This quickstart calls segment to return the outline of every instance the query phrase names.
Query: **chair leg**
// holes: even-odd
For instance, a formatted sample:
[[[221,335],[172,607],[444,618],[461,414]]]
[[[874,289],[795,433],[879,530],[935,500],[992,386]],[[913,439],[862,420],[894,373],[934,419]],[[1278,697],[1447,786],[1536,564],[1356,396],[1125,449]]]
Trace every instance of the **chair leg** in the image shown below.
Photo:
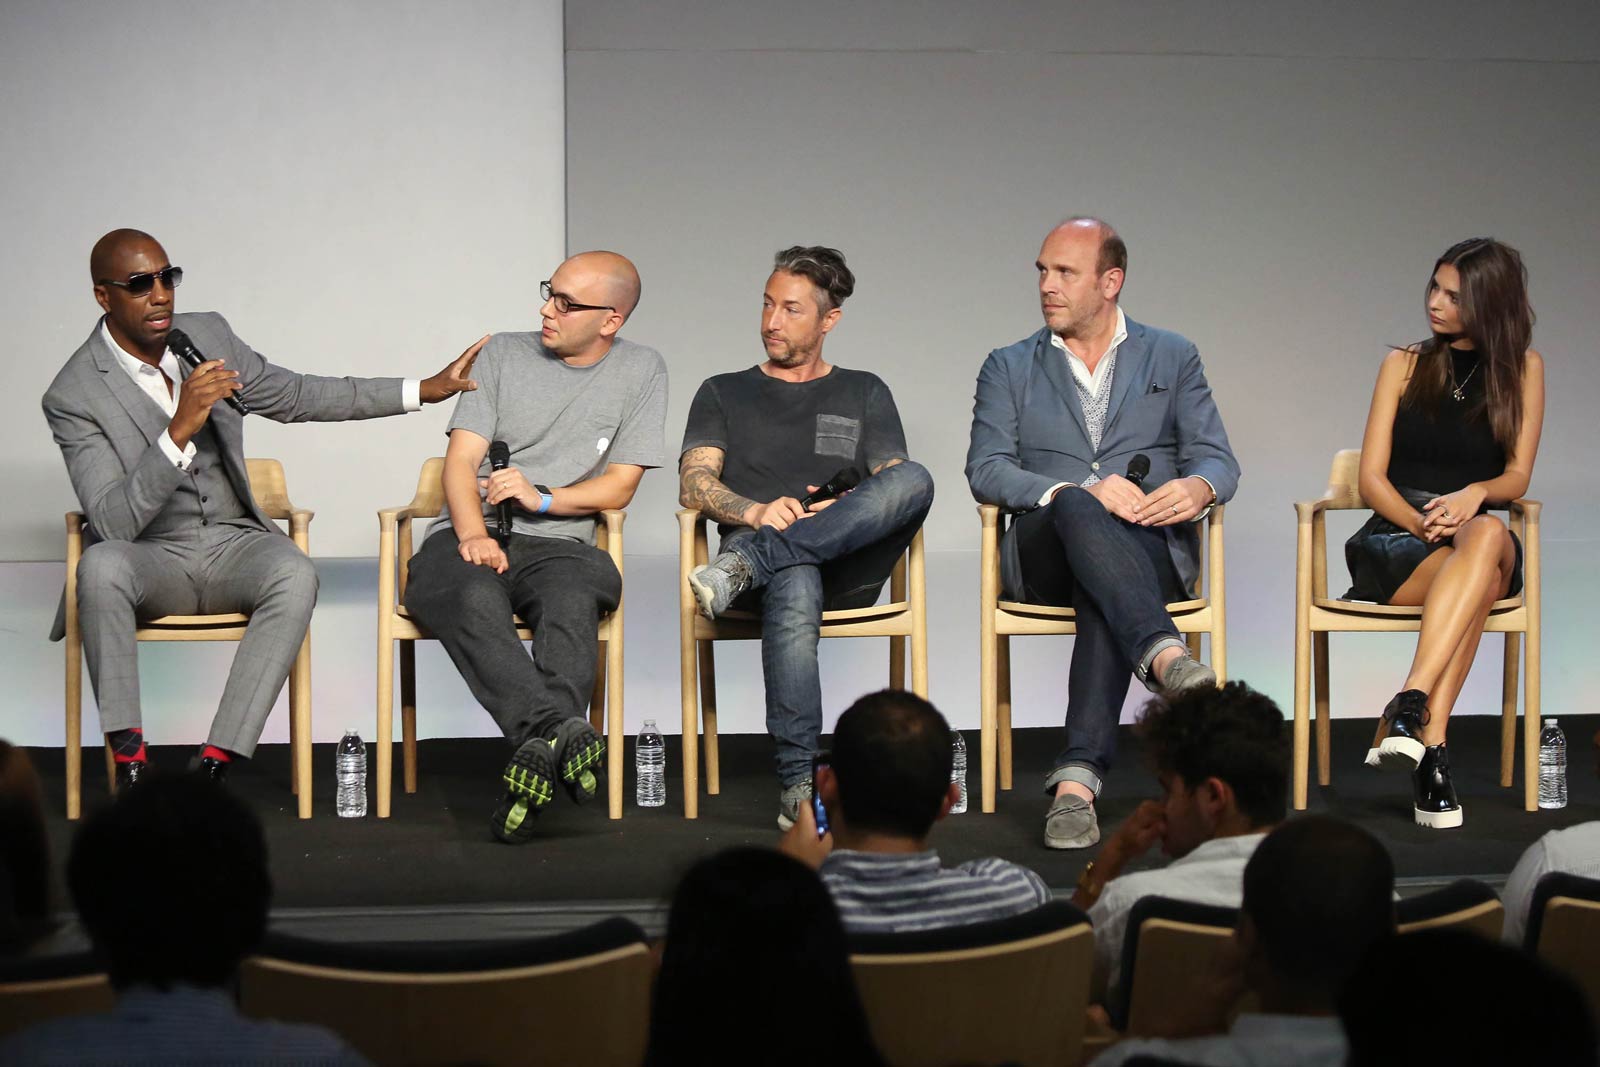
[[[998,699],[997,650],[998,637],[995,633],[993,612],[985,611],[981,624],[980,651],[980,751],[981,811],[989,814],[995,812],[996,784]]]
[[[997,658],[996,662],[997,684],[996,720],[999,790],[1010,791],[1013,787],[1012,699],[1010,645],[1009,636],[996,636]]]
[[[905,636],[890,636],[889,641],[889,689],[903,690],[905,686],[906,662]]]
[[[115,764],[113,751],[108,739],[104,747],[104,758],[109,792],[115,795]]]
[[[1329,633],[1317,632],[1314,636],[1315,706],[1316,716],[1316,739],[1319,785],[1328,786],[1331,780],[1331,720],[1329,666]]]
[[[1517,632],[1506,632],[1504,638],[1501,738],[1500,784],[1503,788],[1512,786],[1514,778],[1515,736],[1518,698],[1517,693],[1521,637]]]
[[[696,643],[693,636],[692,617],[680,618],[680,685],[684,815],[686,819],[698,818],[698,769],[699,723]]]
[[[418,759],[417,751],[415,641],[406,641],[400,643],[400,677],[403,749],[403,784],[406,794],[414,794],[417,789]]]
[[[1202,634],[1199,632],[1192,632],[1184,636],[1190,656],[1198,661],[1202,659]]]
[[[297,797],[299,819],[309,819],[312,815],[313,788],[312,780],[311,641],[309,630],[304,636],[300,650],[291,668],[290,690],[291,759],[293,763],[292,783]]]
[[[391,810],[392,790],[392,763],[394,642],[386,625],[380,620],[377,647],[375,762],[376,792],[376,814],[378,818],[389,818]],[[380,604],[380,615],[386,609]]]
[[[589,706],[589,719],[591,727],[597,731],[604,730],[605,713],[607,658],[607,641],[601,640],[598,644],[595,678]]]
[[[610,694],[607,709],[608,796],[609,816],[613,821],[621,819],[623,811],[623,770],[624,744],[623,731],[624,699],[624,672],[623,645],[620,625],[613,630],[613,639],[606,641],[606,673],[609,677]]]
[[[1523,746],[1525,811],[1537,811],[1538,752],[1541,723],[1541,640],[1538,619],[1535,613],[1524,642],[1524,727]]]
[[[701,719],[704,735],[706,790],[708,795],[718,795],[720,791],[720,766],[718,736],[718,717],[713,644],[709,641],[699,643],[699,676],[701,695]]]
[[[1295,637],[1294,711],[1292,757],[1292,799],[1295,810],[1304,810],[1307,804],[1309,761],[1312,652],[1312,635],[1303,627],[1297,626]]]
[[[65,749],[66,815],[69,820],[77,820],[81,813],[81,784],[82,770],[81,729],[82,682],[81,643],[77,628],[69,627],[66,637],[65,660]]]
[[[1220,621],[1214,630],[1210,631],[1210,664],[1217,677],[1219,687],[1228,681],[1227,668],[1227,651],[1225,633]]]

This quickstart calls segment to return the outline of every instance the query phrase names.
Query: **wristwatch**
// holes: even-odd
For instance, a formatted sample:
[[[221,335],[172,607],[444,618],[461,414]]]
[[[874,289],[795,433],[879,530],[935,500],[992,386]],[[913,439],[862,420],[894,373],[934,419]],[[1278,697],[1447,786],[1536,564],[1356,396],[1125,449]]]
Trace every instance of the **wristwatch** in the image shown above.
[[[546,485],[535,483],[533,489],[541,495],[541,501],[536,513],[539,514],[544,514],[548,512],[553,503],[553,494],[550,488]]]
[[[1097,899],[1103,887],[1097,886],[1097,880],[1093,876],[1095,865],[1094,861],[1090,861],[1081,872],[1075,887],[1086,896],[1091,904]]]

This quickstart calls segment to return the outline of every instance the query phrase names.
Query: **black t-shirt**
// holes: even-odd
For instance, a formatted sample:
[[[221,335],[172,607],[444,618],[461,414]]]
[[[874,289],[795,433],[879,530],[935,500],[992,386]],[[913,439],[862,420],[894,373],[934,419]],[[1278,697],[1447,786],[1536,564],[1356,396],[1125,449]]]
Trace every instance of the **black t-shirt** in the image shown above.
[[[1392,485],[1436,493],[1451,493],[1475,482],[1491,480],[1504,473],[1507,459],[1504,449],[1496,442],[1484,408],[1486,368],[1479,366],[1478,352],[1451,350],[1453,381],[1459,384],[1464,399],[1457,402],[1447,390],[1436,406],[1430,409],[1399,408],[1395,416],[1388,477]]]
[[[802,497],[808,485],[820,485],[844,468],[853,467],[862,479],[890,459],[908,459],[900,416],[888,387],[873,373],[835,367],[824,377],[798,384],[767,376],[759,367],[711,377],[702,384],[691,405],[681,453],[697,447],[716,447],[726,452],[721,481],[732,491],[763,504],[783,496]]]

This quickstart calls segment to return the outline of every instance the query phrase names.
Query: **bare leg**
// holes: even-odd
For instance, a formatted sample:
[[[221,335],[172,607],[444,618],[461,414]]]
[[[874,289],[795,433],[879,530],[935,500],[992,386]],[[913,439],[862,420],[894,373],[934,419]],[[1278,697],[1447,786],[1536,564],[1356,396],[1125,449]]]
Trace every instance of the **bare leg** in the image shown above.
[[[1504,523],[1494,517],[1480,516],[1468,522],[1454,537],[1454,547],[1434,552],[1401,587],[1390,601],[1395,604],[1423,605],[1423,614],[1417,649],[1404,688],[1431,693],[1455,655],[1469,629],[1481,626],[1480,608],[1485,596],[1509,582],[1509,567],[1502,564],[1503,557],[1514,550]]]
[[[1484,590],[1481,601],[1471,623],[1445,669],[1429,692],[1428,703],[1430,718],[1422,733],[1425,745],[1444,744],[1446,737],[1447,722],[1474,660],[1486,620],[1495,601],[1505,596],[1510,586],[1515,566],[1515,547],[1509,534],[1505,534],[1495,580]]]

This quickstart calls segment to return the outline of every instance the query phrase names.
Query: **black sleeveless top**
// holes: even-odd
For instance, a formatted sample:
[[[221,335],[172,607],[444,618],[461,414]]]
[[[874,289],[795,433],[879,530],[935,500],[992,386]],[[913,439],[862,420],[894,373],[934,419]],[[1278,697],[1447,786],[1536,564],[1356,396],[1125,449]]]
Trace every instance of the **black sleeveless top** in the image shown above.
[[[1391,485],[1441,493],[1454,492],[1471,483],[1492,479],[1505,472],[1506,451],[1496,442],[1483,405],[1487,367],[1480,365],[1476,350],[1451,350],[1455,382],[1464,399],[1457,401],[1447,386],[1443,399],[1430,409],[1400,406],[1393,424],[1391,457],[1387,473]]]

